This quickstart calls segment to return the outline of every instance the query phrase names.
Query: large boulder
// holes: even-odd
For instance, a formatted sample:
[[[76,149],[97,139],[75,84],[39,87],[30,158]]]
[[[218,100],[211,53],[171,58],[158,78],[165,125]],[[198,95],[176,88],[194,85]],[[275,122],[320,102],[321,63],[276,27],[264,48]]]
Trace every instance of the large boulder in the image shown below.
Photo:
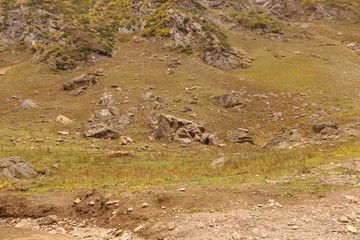
[[[125,115],[121,115],[121,113],[119,109],[115,107],[108,107],[110,108],[95,111],[93,115],[88,119],[88,124],[85,126],[84,137],[102,138],[109,139],[114,139],[119,138],[120,134],[118,133],[123,130],[125,126],[131,123],[129,118]]]
[[[226,140],[227,142],[236,143],[249,143],[254,144],[253,138],[248,130],[240,128],[237,128],[239,129],[228,131],[226,134]]]
[[[162,114],[158,116],[157,122],[156,131],[158,138],[162,138],[168,141],[175,141],[184,144],[189,144],[197,142],[207,144],[210,142],[218,142],[218,140],[214,139],[216,136],[207,133],[204,127],[198,124],[191,121],[179,118],[169,115]],[[211,136],[211,139],[208,138]]]
[[[36,172],[33,167],[25,161],[19,157],[8,157],[10,158],[6,158],[0,159],[0,179],[7,179],[8,181],[12,181],[16,178],[21,179],[28,179],[35,178],[36,176]]]
[[[212,102],[213,102],[219,106],[226,108],[231,108],[242,104],[239,99],[237,95],[233,94],[221,94],[219,95],[215,95],[211,97],[210,98]]]
[[[39,104],[35,101],[30,99],[26,99],[28,100],[23,101],[21,105],[21,108],[24,110],[28,110],[35,109],[39,107]]]
[[[98,138],[107,139],[115,139],[119,137],[119,133],[117,131],[110,127],[105,125],[93,125],[95,126],[90,126],[84,133],[84,137]]]
[[[63,85],[63,89],[67,91],[69,91],[77,89],[83,87],[89,86],[91,83],[91,81],[92,79],[90,74],[84,74],[80,76],[72,79],[72,80],[69,81],[64,83]]]

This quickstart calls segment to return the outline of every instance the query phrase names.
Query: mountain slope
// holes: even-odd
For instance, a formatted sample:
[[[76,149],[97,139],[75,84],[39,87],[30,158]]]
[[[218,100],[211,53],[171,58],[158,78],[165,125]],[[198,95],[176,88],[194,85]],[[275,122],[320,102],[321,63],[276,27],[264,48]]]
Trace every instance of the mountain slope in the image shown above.
[[[157,41],[176,51],[195,55],[209,65],[224,69],[248,68],[253,60],[241,49],[233,49],[227,39],[226,28],[239,28],[268,35],[273,38],[282,38],[287,31],[289,23],[294,20],[304,20],[323,18],[337,18],[344,15],[348,16],[355,15],[358,3],[350,1],[335,0],[331,1],[281,1],[277,0],[261,1],[206,1],[184,0],[178,1],[170,0],[158,1],[154,0],[130,1],[121,0],[115,1],[51,1],[31,0],[26,1],[2,0],[0,12],[3,17],[0,23],[0,40],[4,49],[14,46],[16,51],[22,51],[29,47],[35,54],[34,61],[46,63],[56,69],[74,69],[80,64],[92,64],[113,54],[113,47],[116,42],[125,42],[130,40],[134,34]]]

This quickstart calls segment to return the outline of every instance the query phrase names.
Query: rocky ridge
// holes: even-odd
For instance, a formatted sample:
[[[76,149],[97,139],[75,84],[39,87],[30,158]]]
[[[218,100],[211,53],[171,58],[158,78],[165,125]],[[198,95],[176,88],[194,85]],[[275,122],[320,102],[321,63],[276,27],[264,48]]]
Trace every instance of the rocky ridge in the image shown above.
[[[247,2],[221,1],[197,1],[193,0],[175,1],[170,0],[161,2],[144,0],[140,1],[124,1],[120,0],[109,3],[81,1],[71,3],[67,1],[55,2],[39,1],[35,2],[30,0],[20,3],[9,1],[3,1],[0,5],[0,12],[3,17],[0,22],[0,41],[2,48],[12,47],[14,52],[20,52],[28,48],[35,53],[33,60],[40,63],[45,63],[56,69],[66,70],[73,69],[82,64],[91,65],[114,54],[113,46],[115,42],[129,41],[135,35],[158,41],[177,51],[190,54],[194,53],[208,65],[227,70],[250,67],[252,60],[244,51],[232,49],[228,42],[223,28],[224,24],[230,28],[239,27],[264,32],[275,38],[281,37],[285,34],[277,26],[278,22],[288,23],[290,19],[297,19],[308,20],[312,18],[337,18],[346,13],[353,13],[356,8],[356,3],[345,5],[339,3],[329,4],[324,3],[302,4],[297,1],[252,0]],[[258,13],[254,18],[253,12]],[[135,41],[140,39],[136,36]]]

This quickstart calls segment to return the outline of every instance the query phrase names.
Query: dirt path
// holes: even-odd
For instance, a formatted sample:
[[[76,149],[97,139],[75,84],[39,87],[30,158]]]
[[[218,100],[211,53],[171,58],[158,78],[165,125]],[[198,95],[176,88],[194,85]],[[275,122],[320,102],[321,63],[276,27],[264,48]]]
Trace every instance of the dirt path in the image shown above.
[[[34,231],[20,229],[16,229],[11,227],[0,226],[0,240],[63,240],[72,239],[72,238],[64,236],[55,235],[43,233],[38,232]]]

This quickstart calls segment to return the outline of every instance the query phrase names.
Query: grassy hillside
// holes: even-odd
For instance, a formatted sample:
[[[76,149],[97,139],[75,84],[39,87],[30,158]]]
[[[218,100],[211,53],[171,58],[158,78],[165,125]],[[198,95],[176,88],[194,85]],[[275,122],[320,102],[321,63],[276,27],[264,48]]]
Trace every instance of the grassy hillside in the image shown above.
[[[250,9],[233,8],[236,1],[228,1],[228,5],[210,7],[200,1],[20,1],[27,7],[20,15],[26,17],[15,25],[26,32],[18,38],[10,38],[13,28],[3,24],[1,29],[2,49],[0,56],[0,141],[1,157],[20,155],[41,170],[48,168],[53,172],[44,179],[14,183],[3,183],[2,188],[38,191],[111,186],[118,190],[170,187],[184,181],[191,186],[216,184],[220,185],[254,180],[263,181],[277,177],[283,173],[300,174],[307,172],[314,164],[345,159],[359,155],[359,137],[345,137],[338,141],[324,140],[324,136],[314,134],[312,130],[314,123],[327,120],[336,121],[342,126],[356,127],[359,121],[359,55],[347,46],[347,42],[360,42],[359,25],[356,19],[312,19],[302,22],[298,19],[285,19],[282,15],[269,13],[270,9],[254,6]],[[228,129],[245,128],[253,133],[255,145],[227,143],[224,147],[201,145],[185,148],[176,143],[169,143],[162,140],[148,140],[153,131],[147,119],[160,113],[169,114],[204,124],[208,131],[217,133],[222,142]],[[103,109],[96,104],[104,92],[112,93],[116,102],[115,106],[123,113],[134,113],[132,123],[120,133],[136,140],[132,145],[122,146],[116,140],[86,139],[82,135],[87,120],[96,110]],[[220,70],[200,61],[202,52],[218,48],[242,52],[255,59],[247,69]],[[76,97],[61,89],[63,83],[84,73],[94,72],[98,67],[105,70],[104,76],[97,77],[98,82],[86,90],[85,94]],[[274,135],[288,136],[291,129],[297,129],[308,144],[281,150],[261,148]],[[181,22],[187,27],[201,23],[201,37],[191,45],[168,46],[174,39],[170,29],[180,30],[176,24]],[[212,95],[232,92],[240,94],[244,107],[225,109],[209,101]],[[142,95],[150,85],[156,97],[162,99],[163,109],[156,110],[152,103],[141,102]],[[16,16],[21,2],[2,1],[4,16]],[[35,99],[42,107],[29,111],[18,108],[24,99]],[[229,160],[223,168],[212,168],[209,163],[223,153]],[[134,151],[135,157],[109,158],[110,151]],[[55,119],[60,113],[75,121],[66,127],[57,123]],[[170,9],[174,9],[180,20],[173,20]],[[355,0],[345,7],[356,11]],[[169,67],[173,59],[182,63],[176,67]],[[344,0],[325,4],[344,6]],[[283,116],[275,121],[273,115],[280,112]],[[69,136],[58,135],[63,130],[69,131]],[[308,1],[303,3],[305,7],[316,3]],[[174,74],[167,74],[168,68],[173,70]],[[58,169],[51,166],[58,163]],[[24,36],[34,36],[30,40]]]

